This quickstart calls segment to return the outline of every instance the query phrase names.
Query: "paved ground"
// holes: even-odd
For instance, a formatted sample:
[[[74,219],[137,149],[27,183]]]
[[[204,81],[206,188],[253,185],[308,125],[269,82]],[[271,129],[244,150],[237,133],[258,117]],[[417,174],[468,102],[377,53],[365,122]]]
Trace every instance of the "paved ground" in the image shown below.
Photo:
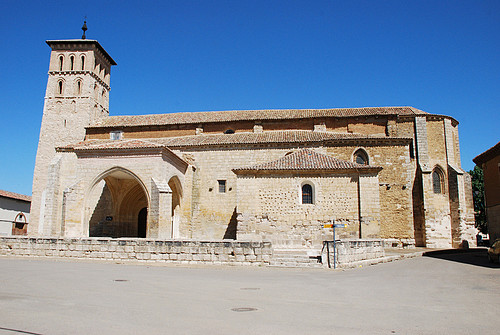
[[[488,265],[484,251],[472,253],[436,254],[431,257],[420,257],[344,271],[238,267],[193,267],[137,265],[70,261],[0,258],[0,334],[345,334],[500,334],[500,267]]]

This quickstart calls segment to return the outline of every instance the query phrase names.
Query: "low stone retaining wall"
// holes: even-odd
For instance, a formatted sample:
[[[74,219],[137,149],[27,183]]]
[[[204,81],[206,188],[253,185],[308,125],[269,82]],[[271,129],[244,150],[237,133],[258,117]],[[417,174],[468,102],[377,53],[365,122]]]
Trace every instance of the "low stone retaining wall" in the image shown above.
[[[406,249],[411,249],[416,247],[415,244],[415,240],[413,239],[384,239],[383,242],[384,242],[384,246],[385,248]]]
[[[90,259],[124,261],[143,261],[188,264],[208,263],[214,264],[249,265],[269,265],[272,254],[272,247],[270,242],[240,242],[231,240],[215,241],[201,241],[185,240],[181,241],[126,238],[115,239],[109,238],[80,238],[76,239],[62,238],[4,237],[0,237],[0,255],[39,257],[60,257],[80,259]]]
[[[340,268],[346,268],[356,266],[357,263],[360,263],[366,260],[370,260],[385,257],[384,244],[384,240],[341,240],[336,242],[336,265]],[[325,241],[328,245],[328,249],[326,245],[324,247],[321,254],[323,266],[328,265],[328,256],[327,252],[329,249],[329,254],[331,267],[334,267],[334,256],[333,249],[334,251],[333,241]]]

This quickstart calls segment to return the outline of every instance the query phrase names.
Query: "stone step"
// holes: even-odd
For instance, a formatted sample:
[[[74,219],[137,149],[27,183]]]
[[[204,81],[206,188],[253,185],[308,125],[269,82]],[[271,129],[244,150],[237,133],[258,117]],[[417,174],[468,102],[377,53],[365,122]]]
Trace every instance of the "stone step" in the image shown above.
[[[313,250],[295,249],[275,249],[269,266],[280,267],[309,268],[321,268],[324,266],[320,263],[319,252]]]
[[[279,258],[277,259],[272,257],[271,262],[280,263],[286,263],[303,264],[307,265],[308,264],[313,264],[311,265],[318,264],[322,264],[317,259],[305,260],[298,260],[291,258]]]
[[[300,268],[323,268],[323,264],[319,263],[303,263],[293,262],[271,261],[269,265],[271,267],[281,267]]]

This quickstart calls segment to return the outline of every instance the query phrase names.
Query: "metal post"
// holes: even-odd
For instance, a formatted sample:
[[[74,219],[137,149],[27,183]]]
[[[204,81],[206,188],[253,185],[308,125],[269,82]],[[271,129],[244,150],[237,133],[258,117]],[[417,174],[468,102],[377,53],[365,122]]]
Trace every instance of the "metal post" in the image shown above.
[[[333,234],[333,245],[334,265],[334,269],[336,269],[336,237],[334,220],[332,220]]]
[[[328,268],[331,268],[330,259],[329,244],[327,240],[326,242],[327,252]]]

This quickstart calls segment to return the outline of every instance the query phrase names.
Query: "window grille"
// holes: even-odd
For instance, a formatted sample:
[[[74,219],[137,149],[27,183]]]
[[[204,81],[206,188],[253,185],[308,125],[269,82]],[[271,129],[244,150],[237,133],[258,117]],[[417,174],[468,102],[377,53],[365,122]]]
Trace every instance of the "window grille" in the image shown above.
[[[226,191],[226,180],[218,180],[218,183],[219,193],[225,193]]]
[[[311,185],[309,184],[304,184],[302,187],[302,203],[305,204],[313,204],[313,190]]]

